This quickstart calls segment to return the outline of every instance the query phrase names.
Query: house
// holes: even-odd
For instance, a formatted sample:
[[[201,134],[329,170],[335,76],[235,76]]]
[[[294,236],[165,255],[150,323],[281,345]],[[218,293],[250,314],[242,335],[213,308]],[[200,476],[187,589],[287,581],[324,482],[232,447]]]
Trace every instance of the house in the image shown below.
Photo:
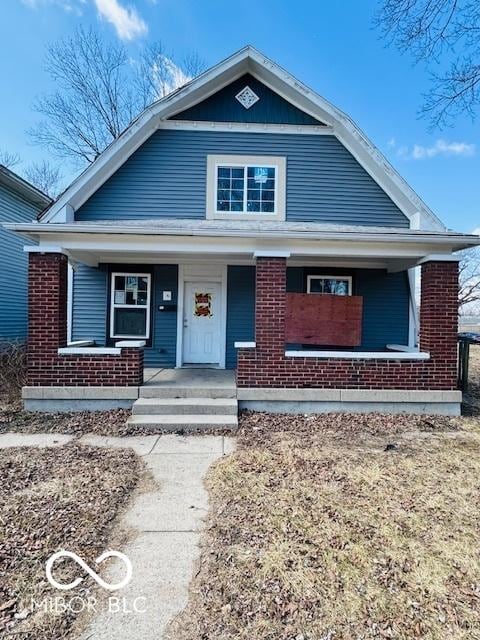
[[[7,342],[18,341],[25,341],[27,334],[27,279],[28,257],[24,251],[25,240],[0,226],[0,345]],[[9,169],[0,164],[0,223],[12,223],[31,222],[36,219],[38,214],[48,206],[51,202],[50,198]]]
[[[25,406],[34,410],[133,406],[133,421],[173,428],[190,425],[234,425],[237,400],[241,407],[279,411],[410,411],[458,414],[462,395],[457,389],[457,313],[458,259],[453,252],[480,244],[480,237],[449,231],[398,174],[349,117],[249,45],[147,109],[89,166],[36,222],[10,224],[6,227],[39,244],[29,250],[29,384],[24,390]],[[414,296],[414,271],[421,270],[421,309],[417,318]]]

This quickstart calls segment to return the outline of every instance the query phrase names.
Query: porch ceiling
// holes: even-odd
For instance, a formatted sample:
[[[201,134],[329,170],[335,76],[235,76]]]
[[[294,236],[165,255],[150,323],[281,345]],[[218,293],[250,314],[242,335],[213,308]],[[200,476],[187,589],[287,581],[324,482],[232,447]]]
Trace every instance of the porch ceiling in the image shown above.
[[[450,256],[452,252],[480,244],[479,236],[449,232],[436,232],[384,227],[348,226],[326,224],[285,222],[285,223],[162,219],[164,220],[134,220],[112,223],[101,221],[93,223],[78,222],[57,224],[33,223],[6,224],[6,227],[38,242],[37,250],[66,252],[73,260],[94,266],[102,262],[174,262],[204,259],[233,263],[253,263],[255,253],[263,252],[286,255],[292,261],[343,261],[369,261],[396,271],[414,266],[427,256],[434,255]]]

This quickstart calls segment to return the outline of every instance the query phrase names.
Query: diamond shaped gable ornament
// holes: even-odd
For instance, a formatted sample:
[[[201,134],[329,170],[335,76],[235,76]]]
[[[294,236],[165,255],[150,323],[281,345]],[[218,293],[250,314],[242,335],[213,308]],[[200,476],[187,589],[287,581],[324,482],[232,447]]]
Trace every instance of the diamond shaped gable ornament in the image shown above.
[[[259,98],[252,89],[248,86],[247,86],[239,92],[235,97],[245,109],[248,109],[254,105],[259,99]]]

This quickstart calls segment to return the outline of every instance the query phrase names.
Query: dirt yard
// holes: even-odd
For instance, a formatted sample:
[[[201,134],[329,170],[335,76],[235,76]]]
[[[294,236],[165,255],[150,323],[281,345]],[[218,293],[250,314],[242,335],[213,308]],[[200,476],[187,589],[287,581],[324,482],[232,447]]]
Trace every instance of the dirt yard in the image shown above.
[[[47,581],[45,575],[45,562],[51,554],[64,548],[76,553],[93,567],[95,558],[107,549],[116,518],[137,483],[142,467],[140,459],[130,450],[109,450],[71,444],[62,447],[45,449],[23,448],[4,449],[0,451],[0,590],[0,638],[22,638],[22,640],[58,640],[69,637],[69,631],[76,617],[72,612],[65,614],[43,613],[35,606],[45,598],[52,598],[67,593],[54,590]],[[61,574],[67,583],[79,575],[74,562],[64,566],[60,565]],[[91,595],[88,586],[84,587],[83,583],[68,593],[68,597]]]
[[[480,515],[480,424],[475,419],[462,419],[336,415],[313,417],[272,416],[246,413],[242,416],[238,451],[216,465],[207,480],[212,503],[200,568],[187,610],[176,623],[172,636],[176,640],[349,640],[379,638],[445,640],[472,640],[480,638],[480,553],[478,543]]]

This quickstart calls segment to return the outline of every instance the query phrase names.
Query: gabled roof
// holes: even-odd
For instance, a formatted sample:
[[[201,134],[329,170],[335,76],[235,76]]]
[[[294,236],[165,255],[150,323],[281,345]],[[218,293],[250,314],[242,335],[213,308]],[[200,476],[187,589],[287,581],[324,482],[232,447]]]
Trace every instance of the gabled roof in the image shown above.
[[[396,171],[376,147],[348,116],[251,46],[246,46],[188,83],[150,106],[85,170],[41,217],[41,222],[71,222],[77,209],[119,168],[136,149],[158,129],[171,125],[170,118],[204,100],[246,73],[250,73],[282,97],[327,126],[330,133],[335,135],[411,221],[410,227],[441,231],[446,228],[430,209]],[[319,123],[319,128],[327,129]]]
[[[40,190],[14,172],[3,165],[0,165],[0,183],[13,191],[19,195],[25,200],[42,210],[52,203],[52,199]]]

